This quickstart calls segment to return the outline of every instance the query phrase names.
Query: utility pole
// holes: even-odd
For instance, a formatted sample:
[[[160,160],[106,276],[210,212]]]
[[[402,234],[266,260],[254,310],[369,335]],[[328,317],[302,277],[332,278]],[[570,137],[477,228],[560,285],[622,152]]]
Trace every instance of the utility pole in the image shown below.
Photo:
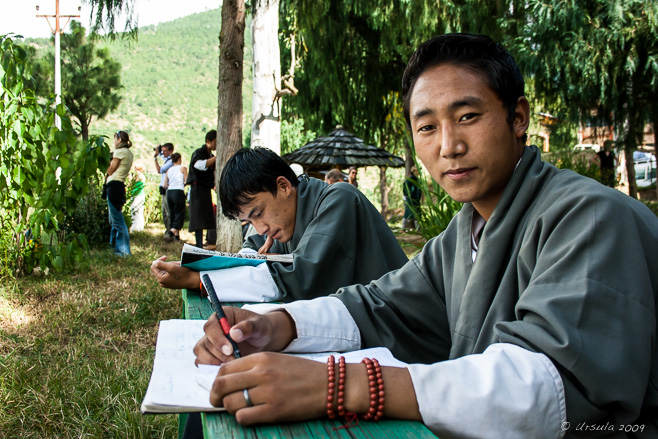
[[[55,15],[38,15],[35,17],[45,17],[55,37],[55,87],[56,105],[61,104],[61,78],[60,55],[60,36],[71,18],[77,18],[81,15],[60,15],[59,10],[59,0],[55,0],[56,4]],[[56,127],[61,130],[61,121],[58,115],[56,113],[55,118]],[[68,18],[64,26],[60,27],[60,18]],[[48,19],[50,17],[55,19],[55,29],[53,27]],[[35,10],[39,11],[39,6],[37,5]],[[82,7],[78,6],[78,11],[80,11]]]

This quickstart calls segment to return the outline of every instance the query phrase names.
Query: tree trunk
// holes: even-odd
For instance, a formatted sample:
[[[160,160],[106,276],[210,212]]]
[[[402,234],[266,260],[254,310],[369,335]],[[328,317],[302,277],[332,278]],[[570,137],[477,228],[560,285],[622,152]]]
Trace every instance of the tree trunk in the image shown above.
[[[380,197],[381,207],[380,212],[383,218],[387,220],[388,212],[388,207],[389,205],[388,196],[390,189],[387,182],[386,167],[379,167],[380,173],[380,182],[379,186],[380,192]]]
[[[252,25],[253,57],[253,84],[251,145],[267,147],[280,154],[280,140],[281,136],[280,115],[280,97],[277,93],[281,86],[281,76],[280,55],[278,39],[279,11],[279,0],[255,0]]]
[[[220,177],[222,169],[228,160],[242,145],[242,88],[245,18],[245,7],[244,0],[224,0],[222,7],[220,42],[218,101],[217,156],[215,176],[216,189],[220,187]],[[221,212],[221,206],[217,208],[217,250],[235,252],[241,247],[242,241],[240,222],[236,220],[228,220]]]
[[[626,168],[628,179],[628,186],[629,196],[636,199],[638,198],[637,191],[637,184],[635,178],[634,163],[633,152],[634,148],[625,141],[624,146]]]
[[[86,118],[83,117],[79,118],[79,119],[81,126],[81,136],[83,141],[87,143],[89,136],[89,124],[86,119]]]

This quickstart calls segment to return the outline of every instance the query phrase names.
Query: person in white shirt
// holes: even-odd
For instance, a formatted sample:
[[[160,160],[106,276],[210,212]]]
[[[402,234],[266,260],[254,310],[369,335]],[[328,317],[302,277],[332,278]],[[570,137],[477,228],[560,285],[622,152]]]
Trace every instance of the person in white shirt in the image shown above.
[[[512,56],[503,47],[484,35],[448,34],[426,41],[413,53],[403,76],[404,113],[419,157],[432,176],[452,198],[465,205],[443,233],[428,242],[421,253],[404,266],[367,285],[354,285],[340,289],[335,295],[268,308],[263,315],[244,309],[225,307],[231,335],[244,356],[237,360],[214,315],[206,323],[204,337],[196,344],[197,363],[223,364],[209,394],[211,403],[224,406],[243,425],[311,419],[333,414],[341,404],[348,412],[366,414],[373,403],[385,417],[423,421],[438,437],[517,438],[556,438],[606,433],[615,437],[658,437],[658,352],[656,344],[658,277],[658,218],[640,202],[592,180],[543,162],[538,147],[525,145],[530,113],[522,76]],[[405,368],[382,367],[378,380],[369,383],[367,369],[361,364],[347,364],[342,375],[345,380],[343,396],[335,394],[337,367],[274,352],[348,351],[376,346],[387,346],[397,358],[410,364]]]
[[[181,165],[182,156],[178,153],[171,154],[172,165],[167,172],[165,176],[164,186],[166,189],[166,194],[171,220],[171,226],[170,231],[174,240],[180,241],[180,231],[183,226],[185,218],[186,200],[184,189],[187,178],[187,168]]]
[[[165,229],[165,239],[169,241],[172,239],[170,228],[171,228],[170,221],[170,216],[164,183],[166,174],[169,168],[173,165],[171,157],[174,151],[174,145],[171,143],[165,143],[154,148],[154,153],[155,166],[158,173],[161,173],[161,179],[159,188],[160,194],[162,198],[161,203],[162,216]],[[164,161],[162,165],[159,164],[158,157],[160,156],[164,157]]]

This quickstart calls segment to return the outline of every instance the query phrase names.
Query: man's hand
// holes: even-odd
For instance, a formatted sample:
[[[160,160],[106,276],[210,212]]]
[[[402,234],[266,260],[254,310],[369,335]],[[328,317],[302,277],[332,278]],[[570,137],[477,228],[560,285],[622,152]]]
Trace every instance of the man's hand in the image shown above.
[[[323,417],[326,409],[327,375],[327,364],[297,357],[275,353],[258,353],[227,363],[221,367],[210,394],[210,402],[217,406],[223,406],[236,417],[237,422],[243,425],[249,425],[257,423],[285,422]],[[253,407],[247,407],[244,395],[244,388],[248,390]],[[363,379],[364,388],[367,380],[364,368]],[[367,392],[362,392],[367,402]]]
[[[244,355],[264,351],[276,351],[284,349],[296,336],[296,330],[294,322],[286,311],[275,311],[263,315],[239,308],[229,307],[222,307],[231,327],[230,336],[239,346],[240,352]],[[225,336],[214,313],[208,320],[204,326],[205,335],[197,343],[193,351],[197,357],[195,364],[222,364],[234,358],[232,346]]]
[[[166,262],[167,256],[162,256],[151,263],[151,271],[155,276],[159,284],[163,287],[173,289],[198,289],[200,284],[200,274],[185,267],[181,267],[179,262]]]
[[[267,236],[264,244],[259,249],[257,253],[260,254],[268,254],[270,249],[275,241],[269,236]]]

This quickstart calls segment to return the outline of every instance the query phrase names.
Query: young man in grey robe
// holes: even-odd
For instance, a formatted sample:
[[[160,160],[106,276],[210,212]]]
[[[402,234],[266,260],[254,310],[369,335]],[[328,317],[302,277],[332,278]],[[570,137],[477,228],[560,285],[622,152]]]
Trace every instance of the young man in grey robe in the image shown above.
[[[245,241],[243,251],[294,255],[292,264],[270,262],[253,267],[240,267],[197,273],[161,258],[153,262],[152,270],[161,285],[170,288],[198,288],[200,275],[208,274],[223,301],[253,302],[307,299],[331,294],[341,287],[357,283],[367,283],[405,264],[408,260],[392,232],[379,212],[361,192],[350,185],[344,184],[329,185],[322,181],[304,175],[298,178],[288,164],[274,152],[264,147],[238,150],[229,160],[222,171],[219,197],[224,215],[251,223],[259,234],[248,237]]]
[[[389,347],[398,358],[411,364],[404,368],[381,368],[385,385],[385,417],[421,420],[440,437],[515,438],[554,438],[598,435],[658,437],[658,351],[656,347],[656,297],[658,289],[658,219],[643,204],[615,190],[541,161],[539,149],[525,144],[530,111],[522,76],[511,55],[486,36],[454,34],[437,37],[421,45],[409,61],[403,80],[405,112],[417,153],[433,177],[453,198],[466,204],[444,232],[427,243],[421,254],[399,269],[367,285],[345,287],[332,296],[288,304],[261,316],[244,309],[225,308],[232,326],[230,333],[246,356],[236,360],[217,323],[210,319],[196,348],[197,362],[218,364],[230,360],[222,367],[211,392],[211,403],[225,406],[243,424],[307,419],[325,416],[327,401],[327,365],[290,356],[257,351],[344,351],[381,345]],[[368,410],[369,395],[364,365],[347,365],[344,406],[349,412],[363,413]]]

